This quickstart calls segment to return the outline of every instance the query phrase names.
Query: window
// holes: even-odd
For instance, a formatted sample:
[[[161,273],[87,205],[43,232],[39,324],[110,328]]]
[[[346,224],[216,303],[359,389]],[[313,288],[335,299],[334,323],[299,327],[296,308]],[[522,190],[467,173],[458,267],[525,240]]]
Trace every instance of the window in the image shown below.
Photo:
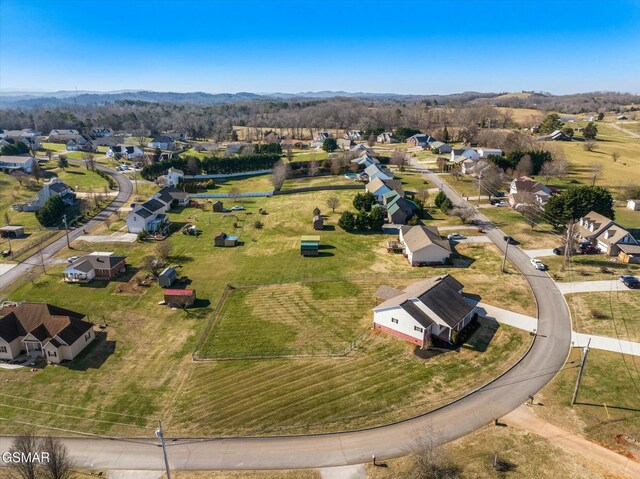
[[[6,353],[7,351],[7,347],[5,346],[0,346],[0,353]]]
[[[57,357],[57,352],[55,351],[48,351],[47,353],[49,357]]]
[[[418,326],[414,326],[414,330],[418,332],[422,332],[421,333],[425,330],[423,328]]]
[[[397,324],[399,323],[399,320],[395,318],[393,318],[392,317],[391,322]]]

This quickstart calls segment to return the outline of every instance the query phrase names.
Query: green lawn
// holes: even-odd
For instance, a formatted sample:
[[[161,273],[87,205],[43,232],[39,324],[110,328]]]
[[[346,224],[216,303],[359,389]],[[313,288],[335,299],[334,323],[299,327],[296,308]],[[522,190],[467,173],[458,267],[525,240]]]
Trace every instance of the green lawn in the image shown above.
[[[418,173],[404,172],[398,172],[396,171],[394,179],[401,181],[403,189],[406,191],[404,192],[411,191],[416,192],[422,190],[433,188],[433,186],[425,179],[424,175]],[[430,195],[435,197],[435,194]]]
[[[622,226],[626,228],[631,228],[640,229],[640,211],[634,211],[626,208],[626,200],[623,205],[615,207],[615,221]]]
[[[586,293],[566,295],[567,301],[571,309],[572,315],[579,332],[623,339],[640,343],[640,306],[637,293],[630,291],[610,291],[612,292]]]
[[[570,403],[576,380],[580,358],[580,349],[573,349],[564,368],[536,397],[536,401],[543,403],[544,407],[536,408],[536,412],[549,421],[561,427],[581,434],[588,438],[626,455],[634,451],[635,446],[625,439],[637,440],[640,422],[640,358],[616,353],[591,349],[588,356],[576,405],[571,408]]]
[[[287,179],[282,186],[282,190],[288,190],[300,188],[311,187],[341,185],[352,185],[361,186],[361,188],[364,192],[364,184],[345,177],[341,175],[336,176],[332,175],[320,176],[312,178],[306,177]]]
[[[48,178],[55,176],[59,177],[61,180],[79,192],[88,192],[92,191],[99,192],[103,192],[106,186],[108,192],[108,182],[96,173],[86,169],[84,165],[80,165],[70,162],[68,167],[64,169],[58,168],[55,161],[50,161],[51,164],[44,167],[45,177]]]
[[[295,149],[291,151],[293,155],[292,162],[301,161],[323,161],[329,158],[329,153],[321,149],[319,150],[313,149],[297,150]],[[287,154],[284,154],[283,158],[287,158]]]
[[[549,225],[544,223],[537,225],[532,229],[520,214],[508,207],[495,207],[483,209],[480,211],[484,215],[506,234],[517,240],[522,248],[527,249],[553,248],[562,244],[562,240],[559,234]]]
[[[260,175],[248,177],[238,177],[221,180],[213,180],[217,183],[214,188],[207,190],[207,193],[229,193],[232,188],[237,188],[241,193],[273,191],[273,186],[270,182],[271,175],[267,174],[263,175]]]
[[[237,313],[220,322],[219,336],[213,335],[214,346],[240,352],[252,348],[284,347],[304,352],[310,340],[326,349],[342,346],[371,324],[372,292],[379,284],[402,287],[417,279],[451,272],[465,285],[465,292],[478,294],[486,302],[535,315],[535,304],[524,278],[515,272],[496,278],[502,258],[493,244],[458,245],[453,267],[411,268],[401,255],[386,253],[384,234],[348,234],[335,225],[341,212],[350,206],[355,191],[331,191],[248,199],[242,201],[247,210],[234,216],[193,209],[177,210],[169,214],[174,223],[195,223],[204,232],[199,238],[173,233],[170,263],[178,265],[179,275],[188,277],[200,300],[196,308],[184,312],[159,305],[163,292],[154,284],[146,288],[130,278],[146,256],[154,254],[155,243],[101,243],[98,249],[127,255],[131,273],[121,281],[83,285],[63,284],[60,274],[65,265],[51,267],[47,276],[0,293],[3,298],[49,302],[89,314],[90,321],[109,324],[106,332],[77,360],[66,366],[51,366],[37,372],[0,370],[1,396],[0,416],[19,421],[28,412],[33,423],[106,434],[152,435],[158,417],[164,417],[166,430],[176,435],[291,433],[367,426],[405,418],[434,407],[486,381],[515,361],[528,345],[529,336],[522,331],[486,324],[457,352],[441,354],[427,360],[416,358],[410,345],[383,334],[371,334],[345,358],[272,359],[193,362],[191,358],[206,322],[227,283],[254,287],[230,301]],[[325,230],[320,232],[323,256],[306,258],[299,254],[300,235],[312,233],[312,208],[325,205],[328,196],[338,196],[342,202],[335,214],[327,214]],[[220,231],[238,235],[242,244],[235,248],[213,248],[213,237]],[[241,331],[252,324],[266,337],[247,339]],[[73,255],[97,249],[98,245],[75,242]],[[321,287],[301,285],[309,279],[330,281]],[[20,428],[11,422],[4,428],[8,433]],[[58,254],[61,260],[72,253],[65,249]],[[288,312],[282,301],[296,306]],[[256,219],[263,223],[262,229],[255,226]],[[39,402],[53,396],[57,401]],[[259,207],[269,214],[258,215]],[[273,296],[262,294],[271,288]]]

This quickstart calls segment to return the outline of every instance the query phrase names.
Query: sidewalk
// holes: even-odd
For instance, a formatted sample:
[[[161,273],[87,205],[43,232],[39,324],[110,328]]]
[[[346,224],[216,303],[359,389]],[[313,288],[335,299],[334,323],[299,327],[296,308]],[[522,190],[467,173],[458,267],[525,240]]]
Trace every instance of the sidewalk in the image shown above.
[[[572,343],[574,347],[585,347],[591,338],[590,348],[622,353],[636,356],[640,356],[640,343],[619,339],[572,332]]]
[[[548,440],[566,449],[579,453],[589,460],[597,462],[615,471],[632,477],[640,477],[640,463],[639,463],[592,442],[577,434],[561,429],[539,417],[527,406],[521,406],[501,419],[508,425],[528,431]]]
[[[529,256],[531,258],[543,257],[548,256],[555,256],[555,255],[552,248],[547,248],[549,249],[539,249],[523,250],[523,252]]]
[[[481,302],[477,302],[469,298],[465,298],[470,304],[475,305],[480,315],[494,320],[499,323],[504,324],[527,331],[532,332],[537,328],[537,319],[523,314],[513,312]]]

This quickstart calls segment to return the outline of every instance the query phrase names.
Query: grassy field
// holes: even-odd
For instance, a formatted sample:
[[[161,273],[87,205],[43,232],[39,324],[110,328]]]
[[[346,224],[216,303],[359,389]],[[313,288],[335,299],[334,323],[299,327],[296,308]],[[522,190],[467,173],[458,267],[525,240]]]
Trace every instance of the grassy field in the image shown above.
[[[572,294],[565,297],[571,309],[573,318],[579,332],[623,339],[631,341],[640,342],[640,307],[637,293],[630,291],[614,291],[608,292]]]
[[[364,190],[364,184],[360,182],[354,182],[354,180],[347,178],[342,175],[336,176],[331,175],[327,176],[321,176],[312,178],[304,177],[287,179],[282,186],[282,190],[289,190],[299,188],[324,186],[335,185],[353,185],[360,186],[363,192]],[[356,191],[354,190],[353,194],[355,195]]]
[[[624,205],[622,206],[616,206],[614,210],[615,210],[615,221],[622,226],[626,228],[631,228],[640,229],[640,211],[634,211],[627,209]]]
[[[536,402],[544,403],[544,407],[536,408],[536,413],[562,428],[579,433],[591,440],[624,454],[638,451],[637,444],[640,428],[640,360],[636,357],[592,349],[589,353],[576,405],[571,408],[570,403],[577,376],[581,353],[579,349],[573,349],[565,367],[536,397]]]
[[[543,223],[535,226],[533,230],[520,214],[508,207],[482,209],[481,212],[499,228],[506,234],[512,237],[519,242],[522,248],[527,249],[553,248],[562,244],[562,240],[558,233],[549,225]]]
[[[319,150],[313,149],[301,150],[297,150],[292,150],[293,156],[292,162],[299,161],[321,161],[325,160],[329,158],[329,153],[321,149]],[[286,154],[284,156],[286,159]]]
[[[56,163],[53,159],[49,164],[43,167],[44,179],[56,176],[75,190],[79,192],[103,192],[106,186],[108,190],[108,182],[103,178],[94,172],[88,170],[83,166],[70,162],[68,167],[64,169],[58,168]]]
[[[180,265],[178,274],[188,276],[199,298],[198,307],[183,313],[158,305],[163,293],[156,285],[141,287],[132,279],[144,257],[153,254],[155,244],[101,244],[99,249],[127,255],[131,272],[119,282],[66,285],[59,276],[64,266],[51,267],[48,275],[1,294],[15,300],[46,301],[88,314],[91,321],[110,324],[98,340],[70,365],[47,367],[37,372],[0,370],[0,414],[13,421],[27,413],[37,424],[99,433],[141,435],[152,434],[157,418],[164,417],[168,434],[228,434],[321,431],[376,424],[412,415],[434,406],[495,375],[522,354],[530,338],[525,332],[486,324],[460,351],[438,355],[428,360],[418,359],[410,346],[385,335],[371,335],[345,358],[269,359],[254,361],[192,362],[191,355],[215,304],[227,283],[246,285],[293,283],[324,278],[337,284],[354,281],[365,292],[380,284],[402,287],[418,278],[452,272],[465,286],[465,292],[479,294],[485,301],[529,314],[536,313],[533,298],[523,277],[511,273],[496,294],[495,281],[501,258],[496,248],[489,244],[458,245],[453,267],[410,268],[402,256],[386,253],[384,234],[348,234],[335,225],[340,213],[351,203],[354,191],[332,191],[243,200],[247,210],[235,216],[192,209],[177,210],[169,214],[174,223],[195,222],[204,233],[198,237],[173,234],[171,264]],[[313,208],[335,194],[342,202],[336,213],[327,215],[325,231],[319,232],[326,255],[309,259],[299,256],[299,235],[312,233],[311,220]],[[366,306],[357,305],[349,317],[313,316],[336,331],[323,331],[326,342],[341,342],[368,322]],[[298,338],[318,333],[317,325],[300,325],[303,314],[298,314],[272,321],[267,330],[277,338],[278,322],[296,328],[296,337],[289,337],[289,344],[303,344]],[[343,287],[313,292],[297,288],[336,315],[345,310],[338,304],[329,305],[329,297],[342,301]],[[220,231],[238,234],[243,245],[235,248],[213,248],[213,236]],[[74,255],[97,248],[93,245],[74,242]],[[257,308],[261,300],[249,297],[242,299]],[[231,327],[229,341],[239,341]],[[253,225],[257,219],[265,223],[261,229]],[[71,254],[65,248],[59,255],[61,259]],[[11,431],[20,427],[14,423],[4,429]],[[268,215],[257,215],[258,207],[267,211]]]
[[[556,281],[578,281],[616,279],[619,275],[628,274],[640,274],[640,265],[636,264],[628,264],[617,262],[617,258],[602,254],[595,255],[577,255],[573,257],[570,267],[564,267],[564,258],[559,256],[548,257],[543,260],[549,267],[550,273]]]
[[[420,190],[434,188],[424,177],[424,175],[418,173],[404,172],[394,172],[395,174],[394,179],[400,180],[403,188],[407,192],[411,191],[416,192]],[[431,195],[435,197],[435,194]]]
[[[240,192],[244,193],[253,192],[258,192],[273,191],[273,186],[270,182],[271,175],[257,175],[259,176],[230,178],[223,180],[215,180],[216,186],[206,192],[211,193],[229,193],[232,188],[238,188]]]

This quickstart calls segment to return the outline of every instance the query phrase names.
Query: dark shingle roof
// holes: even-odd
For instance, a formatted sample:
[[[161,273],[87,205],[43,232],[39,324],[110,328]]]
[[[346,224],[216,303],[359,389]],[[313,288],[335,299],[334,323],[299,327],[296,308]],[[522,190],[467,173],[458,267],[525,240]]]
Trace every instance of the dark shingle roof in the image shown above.
[[[164,208],[166,206],[157,200],[153,199],[151,199],[146,202],[140,205],[142,207],[153,213],[154,212]]]

